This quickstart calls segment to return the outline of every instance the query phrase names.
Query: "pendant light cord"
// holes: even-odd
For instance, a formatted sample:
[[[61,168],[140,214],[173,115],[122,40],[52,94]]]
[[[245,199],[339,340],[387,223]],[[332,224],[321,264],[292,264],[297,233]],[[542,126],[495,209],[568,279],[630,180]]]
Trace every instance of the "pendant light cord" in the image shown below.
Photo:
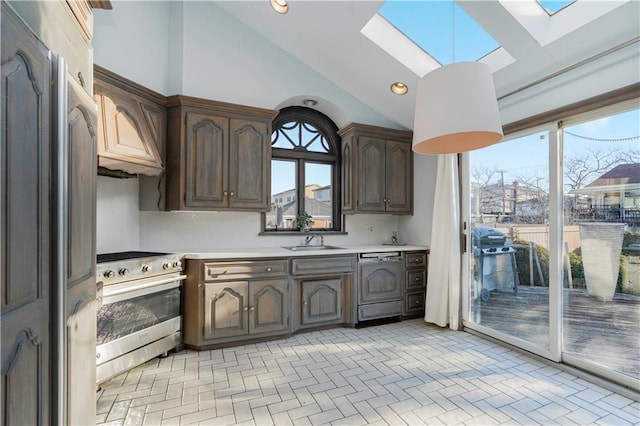
[[[455,4],[453,0],[451,2],[451,8],[452,14],[451,12],[452,22],[452,63],[455,63]]]

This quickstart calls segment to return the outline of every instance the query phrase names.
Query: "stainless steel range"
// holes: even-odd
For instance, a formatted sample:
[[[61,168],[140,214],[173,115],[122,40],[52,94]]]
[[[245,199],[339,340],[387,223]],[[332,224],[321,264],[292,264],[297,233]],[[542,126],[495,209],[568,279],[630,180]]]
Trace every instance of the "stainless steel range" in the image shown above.
[[[181,274],[182,268],[181,256],[174,254],[143,252],[121,252],[97,255],[98,300],[102,303],[97,315],[97,347],[96,351],[97,383],[103,382],[119,374],[177,347],[181,341],[181,285],[186,276]]]

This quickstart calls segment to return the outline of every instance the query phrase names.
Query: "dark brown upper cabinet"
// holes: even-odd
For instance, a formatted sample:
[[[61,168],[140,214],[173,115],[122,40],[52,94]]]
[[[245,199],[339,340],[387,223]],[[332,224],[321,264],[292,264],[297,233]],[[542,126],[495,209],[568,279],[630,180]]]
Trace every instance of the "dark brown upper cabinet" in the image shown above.
[[[278,111],[249,107],[178,95],[167,98],[167,111],[168,117],[166,210],[217,210],[268,211],[270,202],[271,123]]]
[[[166,130],[166,121],[165,98],[161,95],[107,70],[98,66],[94,66],[94,97],[98,105],[98,135],[97,142],[99,166],[111,170],[122,171],[131,174],[139,174],[158,177],[163,171],[162,154],[164,150]]]
[[[408,132],[354,123],[339,131],[342,141],[342,206],[344,214],[370,213],[413,214],[413,154],[411,149],[412,133]]]

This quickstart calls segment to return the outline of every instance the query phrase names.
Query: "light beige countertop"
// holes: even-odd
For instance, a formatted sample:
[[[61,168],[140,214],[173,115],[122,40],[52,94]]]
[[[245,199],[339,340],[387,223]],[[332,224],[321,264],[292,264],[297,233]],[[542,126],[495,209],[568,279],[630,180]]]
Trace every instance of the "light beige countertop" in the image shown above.
[[[364,245],[362,246],[337,246],[340,248],[328,249],[319,249],[291,250],[280,247],[258,248],[234,249],[226,250],[222,249],[210,252],[187,252],[183,254],[186,259],[242,259],[265,258],[281,258],[311,256],[325,256],[380,252],[403,251],[423,251],[428,249],[428,246],[416,245]]]

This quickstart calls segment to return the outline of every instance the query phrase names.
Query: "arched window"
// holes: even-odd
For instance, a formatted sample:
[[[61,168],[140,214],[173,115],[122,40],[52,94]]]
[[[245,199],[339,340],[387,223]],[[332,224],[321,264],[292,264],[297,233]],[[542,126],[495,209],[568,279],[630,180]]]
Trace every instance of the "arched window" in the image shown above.
[[[264,232],[297,231],[304,228],[300,219],[305,213],[311,218],[308,226],[311,231],[342,231],[342,219],[340,205],[340,138],[337,133],[338,127],[325,115],[312,109],[301,107],[288,107],[281,110],[273,122],[271,176],[271,210],[264,215]]]

